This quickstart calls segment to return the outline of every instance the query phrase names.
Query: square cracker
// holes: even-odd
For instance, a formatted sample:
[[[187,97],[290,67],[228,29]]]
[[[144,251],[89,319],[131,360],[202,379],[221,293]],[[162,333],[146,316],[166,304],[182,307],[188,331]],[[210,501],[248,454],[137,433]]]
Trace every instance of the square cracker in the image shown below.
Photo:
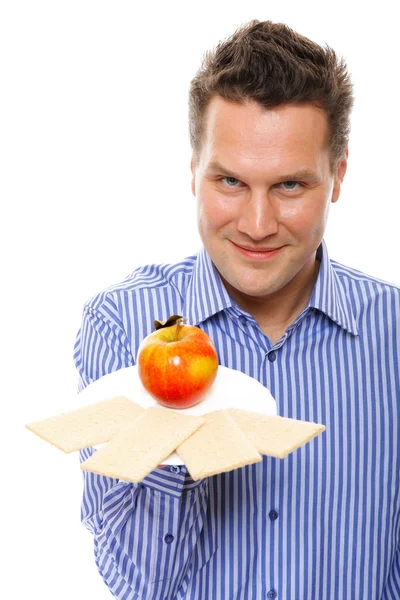
[[[144,409],[124,396],[113,397],[78,409],[26,425],[26,428],[33,432],[41,438],[67,453],[107,442],[123,427],[142,413]]]
[[[139,482],[154,469],[176,449],[179,445],[196,431],[204,422],[204,418],[191,416],[169,409],[158,407],[152,407],[147,409],[127,427],[114,437],[108,444],[97,451],[86,461],[81,464],[81,469],[129,482]]]
[[[191,476],[195,481],[201,478],[232,470],[256,462],[260,462],[262,458],[254,446],[246,437],[231,416],[224,409],[205,414],[205,424],[194,434],[176,449],[177,453],[183,460],[189,471]]]
[[[278,416],[269,415],[265,415],[240,409],[228,409],[229,414],[233,417],[243,432],[254,445],[260,453],[278,458],[283,458],[306,443],[326,429],[324,425],[316,423]]]

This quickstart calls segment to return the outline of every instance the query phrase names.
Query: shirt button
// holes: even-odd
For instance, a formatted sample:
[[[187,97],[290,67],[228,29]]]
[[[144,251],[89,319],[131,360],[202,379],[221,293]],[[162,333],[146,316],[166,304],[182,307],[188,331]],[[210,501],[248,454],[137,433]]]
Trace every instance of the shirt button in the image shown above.
[[[269,517],[271,521],[273,521],[277,519],[278,517],[279,516],[277,511],[275,510],[271,510],[269,513]]]
[[[179,466],[173,465],[170,468],[170,472],[177,474],[179,474],[181,469],[180,468]]]
[[[277,592],[273,589],[271,589],[267,594],[267,598],[270,600],[274,600],[277,596]]]
[[[174,541],[174,536],[170,534],[168,534],[164,537],[164,541],[168,544],[172,543],[173,539]]]
[[[247,320],[245,316],[244,315],[240,315],[238,318],[241,324],[243,324],[243,325],[247,323]]]
[[[276,353],[273,351],[271,351],[268,355],[268,359],[270,362],[274,362],[276,359]]]

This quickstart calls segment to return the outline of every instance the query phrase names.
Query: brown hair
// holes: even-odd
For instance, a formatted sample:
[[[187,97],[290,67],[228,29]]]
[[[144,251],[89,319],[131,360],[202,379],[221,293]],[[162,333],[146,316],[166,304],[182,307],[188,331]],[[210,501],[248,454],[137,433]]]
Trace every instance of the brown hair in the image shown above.
[[[228,39],[219,43],[215,49],[206,53],[202,65],[190,84],[189,101],[189,120],[190,142],[195,155],[199,153],[203,131],[204,115],[211,99],[216,95],[240,103],[251,100],[268,109],[291,103],[311,103],[323,109],[327,115],[330,128],[329,146],[332,172],[335,170],[347,147],[350,130],[350,115],[354,101],[353,88],[345,62],[328,46],[322,47],[283,24],[266,21],[262,22],[255,20],[242,26]]]

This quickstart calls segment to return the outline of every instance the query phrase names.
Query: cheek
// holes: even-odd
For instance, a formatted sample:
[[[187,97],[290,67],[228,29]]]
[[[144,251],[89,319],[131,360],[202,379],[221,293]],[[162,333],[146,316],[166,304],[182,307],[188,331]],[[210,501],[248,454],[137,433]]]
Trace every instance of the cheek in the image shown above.
[[[197,196],[197,215],[199,228],[203,231],[207,231],[218,230],[224,227],[233,221],[235,217],[235,213],[233,203],[217,194],[209,193],[202,193],[200,190]]]
[[[288,230],[300,237],[305,237],[314,234],[318,234],[325,229],[330,205],[324,198],[313,197],[301,202],[296,202],[290,203],[281,210],[281,224],[285,226]]]

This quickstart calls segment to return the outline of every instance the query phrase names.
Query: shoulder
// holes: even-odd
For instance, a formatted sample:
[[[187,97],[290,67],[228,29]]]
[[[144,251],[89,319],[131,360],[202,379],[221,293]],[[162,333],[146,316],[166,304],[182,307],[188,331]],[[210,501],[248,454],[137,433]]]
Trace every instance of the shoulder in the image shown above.
[[[116,318],[121,312],[121,308],[124,303],[134,305],[139,298],[167,296],[182,296],[184,293],[193,271],[197,258],[197,253],[176,263],[150,264],[138,267],[124,279],[103,289],[88,300],[84,306],[84,311],[95,312],[106,317]]]
[[[336,274],[343,282],[347,282],[355,287],[359,287],[368,288],[377,292],[392,293],[395,295],[400,295],[400,286],[390,282],[381,279],[351,267],[342,264],[334,260],[330,260],[331,264]]]
[[[375,309],[383,311],[388,317],[392,316],[398,318],[400,315],[400,286],[386,281],[335,261],[331,260],[330,262],[339,283],[354,308],[361,310],[368,310]]]

